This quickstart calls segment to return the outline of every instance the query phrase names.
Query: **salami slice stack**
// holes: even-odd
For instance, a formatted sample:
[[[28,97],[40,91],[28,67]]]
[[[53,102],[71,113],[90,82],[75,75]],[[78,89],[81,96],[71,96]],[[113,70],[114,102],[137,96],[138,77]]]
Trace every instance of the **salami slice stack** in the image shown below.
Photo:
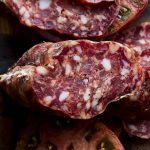
[[[147,5],[148,1],[146,0],[137,1],[127,0],[122,1],[118,0],[114,1],[115,0],[75,0],[69,1],[71,0],[32,0],[28,1],[22,0],[18,1],[10,0],[5,0],[6,5],[12,10],[12,12],[16,14],[19,19],[24,25],[35,28],[41,30],[38,30],[41,34],[47,38],[54,37],[54,32],[58,33],[65,38],[86,38],[94,40],[100,39],[116,32],[126,25],[134,19],[138,17]],[[50,40],[60,39],[58,38],[51,38]]]
[[[48,108],[50,110],[58,111],[72,118],[88,119],[102,113],[108,104],[114,101],[117,101],[132,94],[132,92],[138,90],[143,81],[143,71],[134,54],[131,50],[116,42],[93,42],[86,40],[80,40],[76,41],[67,41],[55,43],[43,43],[35,46],[25,53],[12,68],[9,69],[8,73],[0,76],[0,86],[7,91],[8,94],[17,101],[26,106],[31,107],[38,105]]]

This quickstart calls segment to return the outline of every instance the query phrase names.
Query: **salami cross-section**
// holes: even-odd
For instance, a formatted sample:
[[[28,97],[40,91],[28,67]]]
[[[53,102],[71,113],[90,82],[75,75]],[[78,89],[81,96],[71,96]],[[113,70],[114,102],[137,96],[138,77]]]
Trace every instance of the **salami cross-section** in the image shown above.
[[[18,17],[22,23],[26,25],[31,27],[35,27],[46,30],[55,31],[62,34],[65,34],[79,38],[101,37],[104,36],[105,32],[112,22],[117,15],[119,10],[117,4],[114,2],[103,5],[90,6],[86,6],[82,5],[75,0],[32,0],[28,1],[24,0],[17,1],[11,0],[6,0],[5,2]]]
[[[141,67],[131,50],[116,42],[93,42],[86,40],[78,40],[76,41],[67,41],[55,43],[43,43],[35,46],[25,53],[14,66],[10,69],[8,73],[0,76],[0,86],[6,90],[8,94],[21,103],[29,107],[34,106],[37,104],[45,107],[51,110],[55,110],[63,113],[72,118],[88,119],[102,113],[110,102],[118,100],[130,94],[139,87],[143,79],[143,75]]]
[[[99,121],[94,121],[88,120],[84,121],[80,120],[78,121],[73,120],[75,121],[66,120],[68,121],[57,119],[58,120],[51,119],[51,120],[42,116],[40,119],[37,115],[35,119],[35,117],[31,117],[27,119],[27,120],[24,124],[24,126],[19,135],[16,150],[36,150],[34,149],[41,150],[124,150],[124,149],[121,143],[115,134],[102,123]]]
[[[137,53],[140,57],[139,61],[141,65],[145,71],[145,81],[143,84],[142,88],[133,95],[128,98],[120,103],[120,113],[121,117],[124,121],[124,126],[129,135],[132,135],[137,136],[143,138],[150,138],[149,129],[150,122],[146,120],[149,120],[150,112],[150,22],[145,22],[138,25],[138,26],[126,31],[124,31],[115,36],[115,40],[129,47],[132,51],[136,51]],[[140,119],[141,121],[137,123]]]
[[[119,3],[119,13],[115,20],[114,20],[112,24],[109,28],[108,33],[108,35],[110,35],[117,32],[118,31],[131,22],[137,18],[142,12],[147,5],[148,4],[148,0],[120,0]]]
[[[150,120],[139,121],[138,119],[138,122],[131,123],[125,122],[124,123],[124,127],[126,131],[127,131],[130,136],[135,136],[145,139],[150,139]]]

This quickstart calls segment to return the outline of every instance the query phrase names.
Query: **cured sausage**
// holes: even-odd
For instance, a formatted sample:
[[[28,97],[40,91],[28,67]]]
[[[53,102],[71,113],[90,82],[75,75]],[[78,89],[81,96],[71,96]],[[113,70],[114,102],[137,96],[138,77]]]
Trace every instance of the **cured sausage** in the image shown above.
[[[150,120],[146,120],[138,122],[134,123],[136,122],[132,123],[129,123],[125,122],[124,124],[124,128],[130,136],[135,136],[145,139],[150,139]]]
[[[131,22],[137,18],[143,11],[147,5],[148,4],[148,0],[137,0],[139,1],[131,0],[122,0],[120,1],[119,2],[119,6],[120,8],[119,13],[115,20],[114,20],[112,24],[108,29],[107,35],[111,35],[115,33]]]
[[[16,100],[25,105],[31,107],[38,105],[49,109],[50,110],[55,110],[63,113],[72,118],[88,119],[102,113],[110,102],[119,100],[129,95],[134,91],[138,90],[143,82],[143,71],[134,54],[131,50],[118,43],[109,41],[103,42],[94,42],[86,40],[78,40],[76,41],[67,41],[55,43],[43,43],[35,46],[25,53],[13,67],[5,74],[0,76],[0,86],[4,88],[7,93]]]
[[[88,7],[80,4],[74,0],[75,1],[65,0],[35,0],[27,1],[23,0],[19,1],[7,0],[5,2],[10,8],[18,17],[22,23],[30,27],[40,28],[41,29],[49,31],[54,31],[61,34],[64,34],[79,38],[101,37],[103,37],[106,32],[107,29],[110,25],[118,13],[118,7],[116,3],[114,2],[105,5],[89,6]]]
[[[25,150],[32,149],[42,149],[63,150],[90,150],[107,149],[112,150],[110,149],[119,150],[124,150],[124,149],[118,138],[117,138],[115,134],[102,123],[99,121],[90,121],[92,120],[85,121],[79,120],[81,121],[67,121],[60,119],[51,120],[44,117],[44,119],[42,118],[34,118],[32,117],[26,121],[23,128],[20,133],[20,135],[18,138],[17,146],[16,150],[27,149]]]
[[[139,54],[141,58],[141,65],[145,68],[149,68],[150,66],[150,22],[146,22],[142,23],[136,27],[133,28],[122,32],[117,35],[114,36],[114,40],[123,44],[130,48],[131,48]]]
[[[86,4],[98,4],[102,2],[111,2],[115,0],[77,0],[81,3]]]
[[[131,102],[128,101],[127,107],[131,107],[132,109],[132,105],[138,107],[134,110],[138,110],[140,113],[142,110],[143,108],[144,113],[146,113],[150,114],[149,111],[144,111],[147,110],[150,108],[150,94],[149,96],[150,90],[150,78],[149,74],[150,70],[150,22],[146,22],[136,27],[118,34],[119,35],[115,36],[114,40],[119,42],[125,45],[134,51],[136,51],[140,58],[139,60],[142,67],[144,68],[145,72],[145,81],[141,89],[132,96],[131,95],[130,100]],[[143,114],[142,112],[141,117]],[[128,105],[131,104],[131,106]],[[133,113],[133,112],[134,111],[130,112]],[[125,103],[124,101],[123,103]],[[139,111],[140,109],[141,111]]]

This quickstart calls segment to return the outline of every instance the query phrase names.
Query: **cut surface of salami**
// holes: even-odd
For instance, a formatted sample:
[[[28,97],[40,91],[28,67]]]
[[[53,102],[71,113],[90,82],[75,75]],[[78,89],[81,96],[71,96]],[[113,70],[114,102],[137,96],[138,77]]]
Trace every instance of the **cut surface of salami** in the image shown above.
[[[18,139],[17,147],[16,150],[27,149],[42,149],[63,150],[97,150],[101,149],[116,150],[124,150],[124,149],[118,138],[117,138],[115,134],[102,123],[99,121],[75,121],[73,122],[61,120],[52,120],[45,118],[46,119],[36,118],[31,118],[26,121]]]
[[[135,136],[145,139],[150,139],[150,120],[145,120],[143,121],[142,121],[134,123],[130,123],[124,122],[124,128],[130,136]]]
[[[149,77],[150,69],[150,22],[146,22],[136,27],[118,34],[119,35],[115,36],[114,40],[119,42],[125,45],[134,51],[136,51],[140,57],[139,61],[140,61],[141,66],[145,69],[145,81],[143,85],[141,90],[137,92],[132,96],[130,97],[131,105],[136,104],[137,108],[137,110],[141,109],[142,110],[149,114],[149,111],[144,111],[147,110],[150,108],[150,75]],[[130,105],[126,103],[127,105],[132,108],[132,106],[129,106]],[[142,108],[138,108],[138,107],[140,107]]]
[[[33,0],[29,1],[21,0],[20,1],[6,0],[5,2],[10,8],[18,17],[22,23],[28,26],[33,27],[39,28],[45,30],[55,31],[61,34],[64,34],[79,38],[101,37],[103,37],[106,32],[107,29],[117,15],[119,10],[117,4],[114,2],[109,3],[104,5],[86,6],[80,4],[74,0],[75,1],[65,0]]]
[[[43,43],[35,46],[25,53],[11,69],[5,74],[0,76],[0,86],[4,88],[7,93],[15,99],[26,106],[30,107],[36,104],[43,106],[51,110],[59,111],[67,115],[72,118],[88,119],[102,113],[110,102],[119,100],[131,94],[134,90],[138,90],[143,81],[143,71],[134,54],[131,50],[118,43],[109,41],[103,42],[93,42],[86,40],[78,40],[76,41],[67,41],[55,43]]]
[[[118,31],[128,24],[132,21],[136,19],[142,12],[147,5],[148,4],[148,0],[137,0],[139,1],[131,0],[123,0],[119,1],[120,5],[119,3],[120,10],[118,15],[109,28],[108,33],[108,35],[110,35],[117,32]]]
[[[114,40],[123,44],[130,48],[131,48],[137,52],[141,57],[141,65],[145,68],[149,68],[150,70],[150,22],[145,22],[143,23],[142,23],[138,26],[118,34],[119,35],[115,36]]]

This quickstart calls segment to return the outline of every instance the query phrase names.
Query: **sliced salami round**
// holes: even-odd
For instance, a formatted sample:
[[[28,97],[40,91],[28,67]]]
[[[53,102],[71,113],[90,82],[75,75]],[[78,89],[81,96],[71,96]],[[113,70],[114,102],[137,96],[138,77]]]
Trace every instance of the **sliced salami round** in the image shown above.
[[[18,17],[22,23],[30,27],[40,28],[41,29],[49,31],[54,31],[63,34],[69,35],[78,38],[102,37],[103,37],[106,32],[107,29],[113,21],[114,19],[117,15],[119,10],[117,4],[114,2],[103,5],[88,6],[82,5],[75,1],[65,0],[35,0],[27,1],[23,0],[19,1],[7,0],[5,2]]]
[[[107,128],[104,124],[99,121],[81,121],[70,121],[70,122],[63,120],[55,120],[44,118],[45,119],[37,117],[36,119],[32,117],[32,118],[28,119],[21,131],[19,136],[18,139],[17,146],[16,150],[27,149],[33,149],[42,150],[46,149],[57,150],[90,150],[107,149],[112,150],[110,149],[119,150],[124,150],[123,146],[122,145],[119,140],[113,132]]]
[[[150,139],[150,120],[143,120],[145,121],[140,121],[139,123],[139,121],[135,123],[128,123],[126,122],[122,124],[124,124],[124,128],[130,136],[135,136],[139,137],[143,139]]]
[[[133,51],[118,43],[109,41],[103,42],[93,42],[86,40],[78,40],[76,41],[67,41],[55,43],[44,43],[35,46],[25,53],[13,67],[5,74],[0,76],[0,86],[6,90],[8,94],[21,103],[28,105],[28,107],[34,106],[37,104],[50,110],[54,110],[62,112],[72,118],[88,119],[102,113],[110,102],[119,100],[129,95],[134,91],[138,90],[143,82],[143,71],[136,58]]]
[[[148,0],[137,0],[139,1],[131,0],[123,0],[119,1],[120,5],[119,3],[120,10],[118,15],[110,27],[109,26],[108,33],[106,34],[110,35],[115,33],[121,29],[132,21],[136,19],[143,11],[147,5],[148,4]]]
[[[139,60],[142,67],[144,68],[145,72],[145,81],[141,89],[142,90],[136,91],[134,95],[130,96],[128,100],[124,101],[121,102],[123,103],[119,106],[123,105],[125,109],[122,108],[122,112],[124,110],[124,116],[126,120],[127,118],[125,113],[125,112],[131,115],[127,115],[127,116],[131,116],[130,117],[127,119],[132,118],[130,119],[134,118],[135,120],[136,116],[137,116],[142,118],[147,116],[148,118],[150,114],[150,71],[150,22],[146,22],[144,23],[143,23],[138,26],[131,29],[118,34],[119,35],[115,36],[114,40],[119,42],[125,45],[134,51],[136,51],[140,58]],[[127,108],[128,112],[125,111],[126,109]]]
[[[83,4],[98,4],[102,2],[111,2],[116,0],[76,0]]]
[[[150,70],[150,22],[146,22],[142,23],[138,26],[128,30],[122,32],[115,36],[114,40],[121,43],[134,50],[140,55],[141,59],[141,65],[145,68],[149,68]]]

